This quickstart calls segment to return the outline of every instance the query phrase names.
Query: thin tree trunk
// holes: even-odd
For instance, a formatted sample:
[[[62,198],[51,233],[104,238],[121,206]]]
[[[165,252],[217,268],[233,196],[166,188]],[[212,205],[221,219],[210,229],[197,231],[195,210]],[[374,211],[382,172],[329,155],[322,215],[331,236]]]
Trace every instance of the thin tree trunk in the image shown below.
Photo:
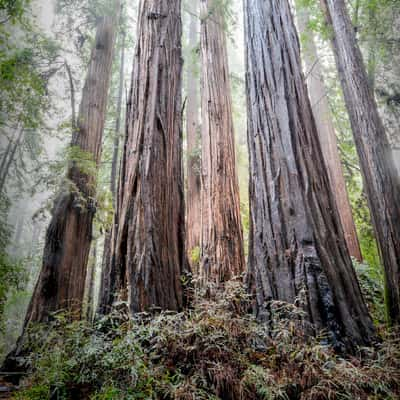
[[[258,317],[271,321],[271,301],[278,300],[300,305],[317,332],[325,328],[331,341],[339,350],[351,350],[358,344],[362,345],[370,343],[374,335],[374,328],[362,296],[347,248],[335,201],[329,186],[328,173],[321,153],[321,149],[301,66],[299,43],[288,0],[245,0],[245,19],[247,59],[248,124],[248,139],[250,150],[250,203],[251,215],[249,261],[249,284],[256,293]]]
[[[24,132],[24,128],[20,128],[17,138],[13,144],[9,143],[11,144],[11,152],[9,156],[10,157],[4,159],[4,165],[1,171],[0,184],[0,193],[3,192],[6,183],[10,170],[10,168],[14,160],[15,155],[18,148],[22,140]],[[8,155],[9,151],[9,149],[8,148],[5,157]]]
[[[359,157],[374,228],[380,251],[385,271],[386,295],[389,322],[395,324],[400,323],[400,194],[400,181],[393,161],[392,154],[371,88],[368,83],[368,79],[361,53],[356,40],[352,24],[346,9],[345,0],[320,0],[329,24],[333,29],[332,41],[337,65]]]
[[[124,82],[125,58],[125,42],[126,36],[125,32],[121,32],[121,50],[120,61],[119,82],[117,106],[117,112],[115,130],[115,134],[113,146],[113,153],[111,169],[110,191],[112,196],[113,207],[116,208],[117,193],[116,189],[117,181],[118,164],[121,128],[122,109],[122,105]],[[100,288],[98,310],[99,313],[104,315],[107,311],[110,294],[108,291],[110,287],[110,280],[114,278],[110,276],[112,238],[112,230],[106,232],[104,243],[103,259],[102,264],[102,274]]]
[[[199,121],[199,116],[198,79],[196,71],[196,64],[190,59],[187,74],[187,100],[186,119],[187,141],[187,190],[186,213],[186,247],[192,271],[198,274],[198,260],[194,260],[195,250],[200,248],[201,224],[201,143]],[[199,25],[199,19],[196,14],[198,13],[198,2],[194,1],[195,5],[191,8],[189,32],[189,49],[191,53],[197,48],[199,39],[198,33]]]
[[[3,176],[5,172],[5,167],[7,163],[8,158],[12,148],[13,143],[11,139],[8,143],[7,147],[4,152],[0,166],[0,179],[3,180]],[[2,188],[1,187],[0,194],[2,190]]]
[[[347,191],[343,170],[338,148],[337,138],[328,101],[326,89],[323,76],[323,72],[314,38],[308,27],[310,20],[306,9],[299,7],[298,14],[298,18],[299,28],[301,33],[308,33],[306,42],[304,45],[303,53],[308,79],[308,87],[315,120],[324,157],[327,167],[330,180],[330,188],[335,197],[346,240],[350,255],[360,262],[362,262],[362,256],[349,198]]]
[[[74,133],[77,128],[76,112],[75,101],[75,89],[72,72],[70,67],[68,63],[65,60],[65,67],[67,72],[70,89],[70,93],[71,111],[71,125]]]
[[[181,0],[147,0],[140,3],[138,22],[138,40],[133,67],[132,84],[128,102],[126,139],[120,177],[118,202],[113,233],[113,244],[108,293],[109,298],[105,305],[110,307],[115,299],[115,293],[122,290],[121,298],[128,301],[132,313],[155,307],[174,310],[182,308],[182,290],[180,278],[184,268],[185,251],[184,247],[184,212],[182,167],[181,80],[182,63],[181,52]]]
[[[84,157],[93,162],[93,168],[97,168],[100,162],[102,137],[104,126],[109,84],[112,64],[115,33],[115,17],[104,17],[99,19],[95,41],[90,60],[89,68],[84,87],[77,123],[77,130],[73,133],[72,149],[79,148],[81,153],[76,160],[71,160],[67,175],[67,180],[68,189],[59,195],[54,206],[52,219],[46,234],[42,269],[26,316],[26,323],[47,321],[50,312],[65,308],[77,318],[81,317],[88,257],[92,238],[92,223],[96,208],[95,200],[96,192],[96,177],[92,175],[93,171],[83,170],[80,165],[79,158]]]
[[[207,280],[222,283],[243,272],[245,264],[244,260],[243,239],[240,210],[239,191],[235,157],[235,150],[230,83],[228,67],[227,48],[223,13],[220,2],[213,0],[201,0],[201,19],[202,91],[202,125],[201,129],[202,143],[202,200],[201,275]]]
[[[85,317],[87,321],[92,321],[93,317],[94,303],[94,290],[96,270],[97,260],[97,246],[96,241],[92,241],[91,253],[89,259],[85,287],[85,295],[84,304],[85,308],[84,313],[85,311]]]

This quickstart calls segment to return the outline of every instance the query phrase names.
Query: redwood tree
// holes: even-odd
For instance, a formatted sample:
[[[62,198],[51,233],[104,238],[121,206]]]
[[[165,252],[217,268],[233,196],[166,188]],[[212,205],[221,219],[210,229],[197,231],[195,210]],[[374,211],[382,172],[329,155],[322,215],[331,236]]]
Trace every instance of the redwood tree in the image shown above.
[[[142,0],[139,7],[137,44],[127,111],[126,136],[120,175],[118,201],[114,227],[108,298],[104,299],[103,307],[110,307],[120,293],[121,298],[128,301],[132,312],[141,311],[156,306],[165,309],[178,310],[182,305],[182,290],[180,278],[184,268],[185,253],[184,238],[184,212],[182,171],[181,86],[182,61],[181,54],[181,0]]]
[[[396,324],[400,324],[400,180],[392,157],[392,153],[377,107],[373,92],[370,86],[360,50],[357,43],[353,26],[349,17],[344,0],[321,0],[329,24],[333,29],[332,42],[336,61],[358,153],[365,187],[372,216],[372,220],[385,271],[386,299],[389,322]]]
[[[247,58],[248,138],[250,150],[250,202],[251,216],[249,262],[249,281],[256,293],[258,317],[270,320],[271,300],[280,300],[301,305],[308,319],[317,331],[324,328],[330,335],[330,340],[340,349],[352,349],[354,345],[370,343],[374,335],[374,328],[362,296],[347,248],[335,201],[329,186],[328,173],[323,159],[317,131],[301,67],[299,43],[288,0],[245,0],[245,21]]]
[[[307,33],[303,48],[303,59],[305,63],[307,78],[307,82],[315,120],[323,154],[327,167],[330,180],[330,186],[335,198],[344,232],[347,245],[351,256],[355,258],[357,261],[362,262],[362,257],[355,224],[347,190],[339,152],[337,139],[327,95],[327,90],[324,82],[323,71],[315,41],[312,33],[308,28],[310,20],[307,10],[304,7],[298,6],[298,20],[300,33]]]
[[[63,191],[58,195],[53,209],[52,218],[46,234],[42,268],[28,310],[25,324],[32,322],[41,322],[48,319],[49,313],[61,309],[67,309],[77,318],[81,318],[88,258],[92,237],[92,224],[96,208],[96,179],[95,174],[99,164],[101,155],[101,148],[112,63],[115,38],[116,16],[98,17],[97,30],[82,94],[82,98],[71,144],[71,158]]]
[[[193,272],[197,272],[197,260],[195,260],[195,250],[200,247],[201,225],[201,216],[200,212],[201,196],[201,158],[200,154],[201,148],[200,139],[199,112],[199,98],[198,93],[196,63],[190,60],[187,71],[187,95],[186,118],[187,148],[187,186],[186,209],[186,247],[189,259]],[[193,0],[194,4],[191,8],[189,32],[189,49],[192,54],[196,51],[199,40],[198,33],[199,23],[197,1]]]
[[[202,198],[201,205],[202,209],[201,262],[201,275],[207,279],[220,283],[240,274],[244,268],[243,238],[240,211],[239,192],[235,158],[235,150],[230,85],[224,17],[221,2],[216,0],[201,0],[201,39],[202,73],[201,94],[202,116],[201,136],[202,140]]]
[[[111,164],[110,185],[110,190],[112,197],[113,208],[115,209],[117,201],[118,164],[120,149],[121,121],[122,117],[122,106],[124,83],[125,57],[125,45],[126,35],[124,31],[122,31],[120,37],[121,41],[120,46],[120,60],[119,81],[116,116],[114,137],[113,146],[113,152]],[[107,302],[110,296],[110,280],[114,278],[111,275],[111,258],[112,236],[112,229],[110,229],[105,234],[101,276],[98,307],[98,312],[103,315],[107,310]]]

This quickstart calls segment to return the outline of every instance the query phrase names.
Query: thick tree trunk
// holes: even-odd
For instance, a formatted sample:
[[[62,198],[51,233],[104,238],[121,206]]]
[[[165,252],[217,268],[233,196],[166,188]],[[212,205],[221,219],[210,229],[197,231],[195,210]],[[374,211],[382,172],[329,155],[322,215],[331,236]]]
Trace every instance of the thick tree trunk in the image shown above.
[[[126,36],[125,32],[122,32],[121,37],[121,50],[120,61],[119,82],[117,106],[117,112],[115,130],[115,134],[113,146],[113,153],[111,169],[110,184],[110,191],[112,195],[113,207],[116,208],[117,192],[116,186],[117,186],[118,161],[119,155],[122,112],[122,105],[124,82],[125,58],[125,42]],[[102,266],[102,275],[100,285],[98,312],[103,315],[107,312],[110,295],[109,291],[110,287],[111,272],[111,258],[112,236],[112,230],[106,232],[104,242],[104,246]]]
[[[370,343],[374,335],[374,329],[361,293],[347,248],[335,201],[329,186],[328,174],[322,155],[316,127],[302,72],[298,39],[291,13],[288,0],[245,0],[245,19],[247,59],[248,123],[248,139],[250,151],[250,200],[251,216],[249,262],[249,272],[250,284],[256,292],[258,316],[270,320],[270,300],[279,300],[302,306],[308,319],[318,331],[324,328],[330,335],[330,339],[337,348],[351,350],[354,345]]]
[[[182,290],[180,278],[184,268],[185,252],[184,247],[184,211],[182,171],[181,82],[182,61],[181,54],[181,0],[145,0],[140,3],[138,23],[138,41],[135,55],[130,95],[128,100],[126,138],[120,176],[118,203],[113,235],[113,244],[107,306],[111,306],[118,291],[122,289],[122,299],[128,300],[132,312],[141,311],[155,306],[164,309],[176,310],[182,308]]]
[[[201,264],[201,274],[206,280],[213,281],[218,284],[227,281],[233,276],[241,274],[245,267],[244,257],[238,181],[236,168],[234,134],[231,99],[230,81],[228,67],[227,48],[223,12],[221,8],[221,3],[215,0],[201,0],[201,39],[202,73],[201,93],[202,117],[201,135],[202,141],[202,198],[201,205],[202,209]]]
[[[384,128],[378,112],[373,93],[368,83],[368,78],[351,21],[347,12],[344,0],[320,0],[327,17],[328,24],[333,28],[332,42],[340,78],[356,144],[373,223],[385,271],[386,299],[388,310],[389,321],[394,324],[400,324],[400,181],[393,161],[392,154]]]
[[[303,54],[307,75],[307,82],[315,120],[318,132],[324,159],[326,163],[330,180],[330,188],[335,197],[346,240],[350,255],[360,262],[362,262],[362,257],[355,224],[345,182],[343,170],[339,153],[337,139],[327,96],[327,92],[324,81],[322,66],[319,59],[316,45],[312,33],[308,28],[310,20],[306,9],[298,7],[298,20],[300,32],[307,34],[307,39],[304,45]]]
[[[84,87],[77,123],[77,129],[74,133],[71,145],[72,149],[79,149],[77,158],[71,161],[67,175],[66,190],[58,195],[54,208],[51,222],[47,230],[42,269],[26,316],[26,323],[47,321],[50,313],[60,309],[66,309],[77,318],[81,317],[88,257],[92,238],[92,223],[95,211],[96,177],[92,175],[93,171],[82,169],[80,158],[87,158],[93,165],[90,169],[97,168],[100,161],[102,140],[113,54],[115,31],[115,17],[103,17],[98,20],[96,37],[89,64],[89,68]]]
[[[190,59],[187,74],[187,97],[186,120],[187,142],[187,189],[186,212],[186,247],[192,271],[198,274],[198,260],[195,259],[196,249],[200,249],[201,223],[201,144],[199,121],[199,115],[198,80],[196,72],[196,64]],[[191,7],[190,23],[189,30],[189,46],[190,52],[194,52],[198,45],[199,37],[198,38],[199,20],[196,14],[198,13],[198,4],[195,0],[195,6]]]

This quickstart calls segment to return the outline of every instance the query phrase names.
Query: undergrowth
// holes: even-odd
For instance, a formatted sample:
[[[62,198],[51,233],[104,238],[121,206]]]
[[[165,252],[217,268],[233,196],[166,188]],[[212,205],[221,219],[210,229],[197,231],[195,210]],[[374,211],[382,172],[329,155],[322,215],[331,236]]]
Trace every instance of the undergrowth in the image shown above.
[[[361,348],[358,355],[345,359],[339,356],[319,338],[310,339],[304,332],[298,310],[284,303],[274,303],[275,319],[273,330],[258,322],[248,312],[251,300],[239,283],[231,282],[223,293],[215,292],[213,300],[197,295],[192,308],[180,313],[164,312],[142,313],[129,318],[121,303],[113,313],[92,325],[82,322],[69,323],[65,315],[59,313],[50,327],[36,327],[30,333],[28,346],[34,350],[24,361],[29,367],[30,372],[23,382],[23,389],[15,394],[14,400],[77,399],[106,400],[154,399],[179,400],[228,399],[249,400],[283,400],[287,399],[314,400],[398,399],[400,395],[400,339],[394,335],[388,335],[378,348]]]

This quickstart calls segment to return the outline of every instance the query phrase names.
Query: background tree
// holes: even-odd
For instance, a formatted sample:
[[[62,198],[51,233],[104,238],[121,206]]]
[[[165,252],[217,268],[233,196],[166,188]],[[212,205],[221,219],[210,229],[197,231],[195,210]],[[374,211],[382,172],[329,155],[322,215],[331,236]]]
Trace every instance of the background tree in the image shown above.
[[[187,144],[187,187],[186,210],[186,247],[190,264],[193,270],[197,272],[198,261],[196,254],[200,248],[201,226],[201,145],[199,117],[198,73],[197,66],[195,61],[198,55],[199,45],[199,19],[198,14],[199,5],[197,1],[194,1],[189,10],[190,14],[189,35],[188,41],[189,51],[189,65],[187,69],[187,83],[186,122]]]
[[[362,256],[352,212],[341,162],[336,134],[327,96],[327,89],[324,82],[323,70],[313,34],[309,27],[310,24],[309,11],[298,3],[297,9],[299,29],[302,35],[303,53],[302,53],[305,64],[305,71],[314,118],[316,123],[322,150],[327,167],[330,181],[331,190],[334,195],[336,201],[348,248],[351,256],[355,258],[358,262],[362,262]]]
[[[47,231],[43,259],[43,265],[26,317],[26,325],[31,322],[46,321],[49,317],[49,313],[65,308],[80,318],[81,316],[87,265],[92,237],[92,224],[96,207],[96,172],[101,156],[101,146],[113,53],[116,24],[115,16],[106,16],[98,19],[97,31],[82,97],[78,118],[70,149],[70,163],[67,174],[67,185],[59,195],[54,206],[52,219]]]
[[[202,145],[202,179],[201,222],[202,226],[200,274],[209,280],[218,283],[224,282],[244,271],[244,264],[243,237],[242,231],[238,182],[236,167],[233,123],[231,99],[231,94],[226,42],[224,12],[221,2],[213,0],[201,0],[201,40],[202,74],[201,87],[202,121],[201,131]]]
[[[361,293],[346,245],[333,195],[330,190],[328,174],[322,157],[318,134],[302,73],[298,39],[288,1],[284,0],[275,1],[247,0],[245,4],[245,25],[247,42],[248,138],[250,150],[250,210],[251,216],[249,262],[250,283],[256,292],[258,316],[270,320],[271,300],[281,300],[302,306],[308,320],[317,330],[326,329],[335,346],[350,349],[355,345],[370,343],[374,335],[374,329]]]
[[[389,322],[397,325],[400,321],[400,226],[398,222],[400,218],[400,181],[394,164],[390,147],[377,107],[372,90],[368,83],[368,77],[363,62],[362,56],[355,37],[354,29],[343,0],[333,2],[329,0],[322,0],[321,4],[325,12],[329,26],[333,29],[332,41],[337,65],[359,157],[373,223],[385,271],[386,298]]]

